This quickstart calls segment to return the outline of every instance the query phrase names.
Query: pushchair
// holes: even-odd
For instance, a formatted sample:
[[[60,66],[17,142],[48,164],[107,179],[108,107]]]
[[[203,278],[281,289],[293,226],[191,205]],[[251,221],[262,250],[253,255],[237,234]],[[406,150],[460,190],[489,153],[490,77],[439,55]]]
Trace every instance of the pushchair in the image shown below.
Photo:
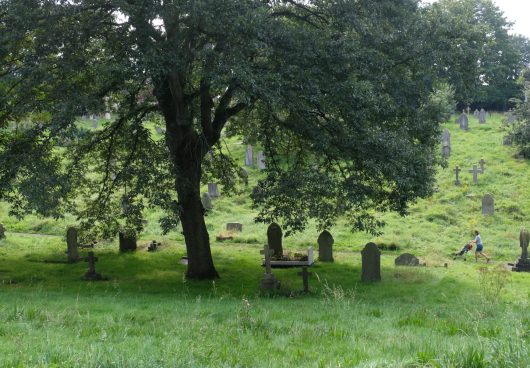
[[[453,254],[454,258],[453,258],[455,261],[458,256],[463,256],[465,262],[467,254],[467,253],[472,250],[473,246],[473,244],[470,240],[469,242],[464,245],[464,246],[460,251]]]

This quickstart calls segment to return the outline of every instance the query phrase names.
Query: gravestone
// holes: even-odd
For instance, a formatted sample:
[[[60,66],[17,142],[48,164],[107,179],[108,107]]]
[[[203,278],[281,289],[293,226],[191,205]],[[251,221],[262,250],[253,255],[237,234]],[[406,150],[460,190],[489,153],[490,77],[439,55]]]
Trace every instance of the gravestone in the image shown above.
[[[93,129],[97,129],[98,127],[98,122],[97,120],[93,120],[92,123],[92,127]]]
[[[470,106],[467,106],[466,111],[469,116],[471,110]]]
[[[161,127],[157,126],[156,125],[155,130],[157,134],[162,135],[163,133],[163,129]]]
[[[443,142],[442,145],[442,154],[444,158],[448,158],[450,156],[451,148],[448,142]]]
[[[418,258],[413,255],[409,253],[405,253],[398,256],[395,260],[395,265],[398,266],[419,266],[420,263]]]
[[[266,271],[261,280],[260,285],[261,290],[268,290],[277,289],[280,287],[280,283],[277,279],[272,272],[271,267],[271,257],[274,253],[274,251],[270,249],[268,244],[264,244],[264,249],[260,251],[260,254],[263,254],[265,258],[265,267]]]
[[[458,125],[459,123],[460,128],[464,130],[468,130],[468,123],[469,123],[467,115],[464,113],[462,113],[457,120]]]
[[[451,136],[449,131],[447,130],[449,129],[444,129],[443,133],[442,134],[442,142],[448,142],[450,146],[450,144]]]
[[[248,177],[249,175],[247,169],[243,167],[241,167],[240,170],[240,177],[243,182],[245,185],[246,187],[248,184]]]
[[[512,269],[513,271],[522,272],[530,272],[530,260],[528,257],[528,248],[530,241],[530,233],[527,229],[522,229],[520,233],[520,238],[521,256],[518,260],[517,264]]]
[[[90,251],[89,253],[88,251],[88,257],[85,258],[85,261],[88,262],[89,268],[87,272],[85,273],[84,278],[85,280],[94,281],[102,280],[103,278],[100,274],[96,272],[95,268],[95,264],[98,260],[98,258],[94,256],[94,252]]]
[[[252,145],[247,145],[245,157],[245,166],[253,166],[253,149]]]
[[[257,166],[259,170],[263,170],[266,169],[265,156],[263,152],[264,151],[259,151],[257,157]]]
[[[302,267],[302,272],[298,272],[298,275],[303,277],[303,291],[306,293],[310,292],[309,291],[309,286],[308,282],[309,280],[309,276],[312,276],[313,274],[312,272],[308,272],[308,267]]]
[[[243,226],[241,223],[233,222],[231,223],[227,223],[226,225],[226,229],[227,231],[242,232],[243,230]]]
[[[104,119],[109,120],[111,119],[111,115],[110,112],[106,112],[104,116]]]
[[[456,178],[454,183],[456,183],[454,184],[458,186],[460,185],[459,174],[459,172],[462,170],[458,167],[460,166],[456,166],[454,170],[453,171],[455,172]]]
[[[486,111],[482,108],[479,113],[478,120],[479,118],[479,123],[481,124],[485,124],[486,122]]]
[[[479,162],[480,167],[480,171],[479,171],[482,175],[484,172],[484,168],[485,162],[484,158],[481,158]]]
[[[474,114],[474,115],[477,119],[479,115],[479,110],[477,109],[475,109]]]
[[[77,262],[79,259],[78,246],[78,236],[77,229],[73,227],[69,227],[67,230],[66,238],[67,244],[67,254],[68,262],[72,262],[70,263]]]
[[[361,280],[366,282],[381,281],[381,268],[380,261],[381,253],[376,244],[369,241],[361,252],[362,256],[362,271]]]
[[[132,233],[128,234],[130,233],[119,232],[119,249],[121,252],[128,251],[134,251],[137,249],[137,245],[136,234]]]
[[[508,112],[506,119],[507,123],[507,124],[511,125],[512,124],[516,121],[516,117],[512,111]]]
[[[281,228],[278,224],[273,223],[268,226],[267,233],[268,245],[270,250],[274,251],[274,255],[281,257],[283,256],[282,236],[283,236]]]
[[[468,172],[473,174],[473,184],[478,184],[478,175],[479,171],[477,165],[473,165],[473,167],[470,171],[469,169]]]
[[[220,196],[218,187],[217,183],[208,183],[208,193],[211,198],[216,198]]]
[[[205,209],[208,210],[212,210],[213,208],[212,200],[209,194],[207,193],[203,193],[201,199],[202,204]]]
[[[4,225],[0,223],[0,239],[2,239],[6,237],[5,234],[5,229]]]
[[[322,262],[334,262],[333,255],[333,251],[332,247],[334,243],[334,240],[331,234],[325,229],[319,236],[317,241],[319,246],[319,260]]]
[[[494,213],[494,201],[493,197],[489,194],[485,194],[482,200],[482,214],[485,215],[493,215]]]

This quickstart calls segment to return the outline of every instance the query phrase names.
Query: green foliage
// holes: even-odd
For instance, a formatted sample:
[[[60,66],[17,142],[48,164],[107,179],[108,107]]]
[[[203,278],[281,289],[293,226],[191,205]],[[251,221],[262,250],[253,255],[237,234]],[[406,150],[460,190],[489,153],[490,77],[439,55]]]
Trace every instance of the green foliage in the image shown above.
[[[509,134],[513,142],[517,147],[519,154],[525,158],[530,159],[530,99],[527,97],[530,96],[530,87],[527,81],[527,85],[525,90],[525,94],[527,98],[524,102],[518,101],[516,108],[516,112],[517,120],[511,130]]]

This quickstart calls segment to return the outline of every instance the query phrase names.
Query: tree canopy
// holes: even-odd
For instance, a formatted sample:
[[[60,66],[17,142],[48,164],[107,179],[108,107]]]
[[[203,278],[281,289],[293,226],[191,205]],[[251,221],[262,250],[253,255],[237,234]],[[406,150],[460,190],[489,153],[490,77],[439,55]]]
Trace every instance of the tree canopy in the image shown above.
[[[440,26],[430,8],[421,8],[416,0],[350,1],[259,1],[255,0],[161,1],[90,0],[86,1],[8,0],[0,3],[0,27],[2,31],[0,125],[0,198],[12,203],[12,213],[21,216],[32,211],[57,217],[67,212],[77,215],[84,226],[109,237],[119,227],[141,232],[143,211],[147,205],[163,208],[167,215],[161,222],[166,232],[180,224],[184,233],[189,260],[187,276],[193,278],[216,278],[200,195],[200,183],[206,177],[214,177],[229,190],[235,187],[238,165],[222,148],[222,131],[227,129],[261,144],[267,156],[266,174],[251,194],[259,209],[258,222],[280,221],[290,232],[304,229],[309,219],[316,219],[321,228],[331,227],[340,214],[350,218],[353,230],[376,232],[381,224],[376,213],[391,210],[404,215],[410,202],[431,195],[438,158],[439,123],[447,112],[447,93],[436,93],[437,86],[444,81],[436,67],[451,57],[440,50],[465,36],[462,27],[452,32]],[[76,124],[76,117],[115,105],[118,117],[96,132],[81,132]],[[166,127],[163,141],[152,137],[145,123],[155,120]],[[30,129],[7,129],[9,122],[31,121]]]

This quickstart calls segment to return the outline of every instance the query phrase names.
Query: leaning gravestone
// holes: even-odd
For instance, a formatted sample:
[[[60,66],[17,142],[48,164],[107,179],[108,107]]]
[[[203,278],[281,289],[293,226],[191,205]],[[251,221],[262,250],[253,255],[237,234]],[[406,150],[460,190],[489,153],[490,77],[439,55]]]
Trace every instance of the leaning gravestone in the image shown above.
[[[211,198],[216,198],[220,196],[217,183],[208,183],[208,193]]]
[[[419,266],[419,259],[413,255],[409,253],[405,253],[398,256],[395,260],[395,265],[398,266]]]
[[[371,242],[366,244],[364,248],[361,252],[362,256],[362,271],[361,280],[366,282],[381,281],[381,272],[380,259],[381,253],[376,244]]]
[[[489,194],[487,194],[483,197],[482,202],[482,214],[485,215],[493,215],[494,213],[494,201],[493,197]]]
[[[122,232],[119,232],[119,248],[121,252],[128,251],[135,251],[137,248],[136,235],[132,233],[131,234]]]
[[[4,225],[0,223],[0,239],[6,238],[5,237],[5,229]]]
[[[520,233],[520,238],[521,256],[518,260],[517,264],[512,269],[513,271],[522,272],[530,272],[530,260],[528,257],[528,248],[530,241],[530,234],[527,229],[522,229]]]
[[[331,234],[325,229],[319,236],[317,241],[319,246],[319,260],[322,262],[334,262],[333,256],[333,252],[332,247],[334,243],[334,240]]]
[[[247,145],[245,157],[245,166],[252,166],[253,164],[253,149],[252,145]]]
[[[66,238],[67,244],[67,254],[68,262],[72,262],[70,263],[77,262],[79,259],[78,246],[78,240],[77,242],[78,236],[77,229],[73,227],[69,227],[67,230]]]
[[[468,118],[466,114],[464,113],[462,113],[457,120],[458,125],[459,123],[460,128],[464,130],[468,130]]]
[[[231,223],[227,223],[226,225],[226,229],[227,231],[242,232],[243,228],[243,226],[241,223],[233,222]]]
[[[479,123],[482,124],[486,123],[486,111],[482,108],[479,113],[478,120],[479,118]]]
[[[267,232],[267,236],[269,249],[273,251],[275,256],[280,257],[283,255],[282,236],[283,236],[281,228],[278,224],[273,223],[268,226]]]
[[[207,193],[203,193],[201,200],[203,207],[207,210],[212,210],[213,208],[212,200],[209,194]]]

